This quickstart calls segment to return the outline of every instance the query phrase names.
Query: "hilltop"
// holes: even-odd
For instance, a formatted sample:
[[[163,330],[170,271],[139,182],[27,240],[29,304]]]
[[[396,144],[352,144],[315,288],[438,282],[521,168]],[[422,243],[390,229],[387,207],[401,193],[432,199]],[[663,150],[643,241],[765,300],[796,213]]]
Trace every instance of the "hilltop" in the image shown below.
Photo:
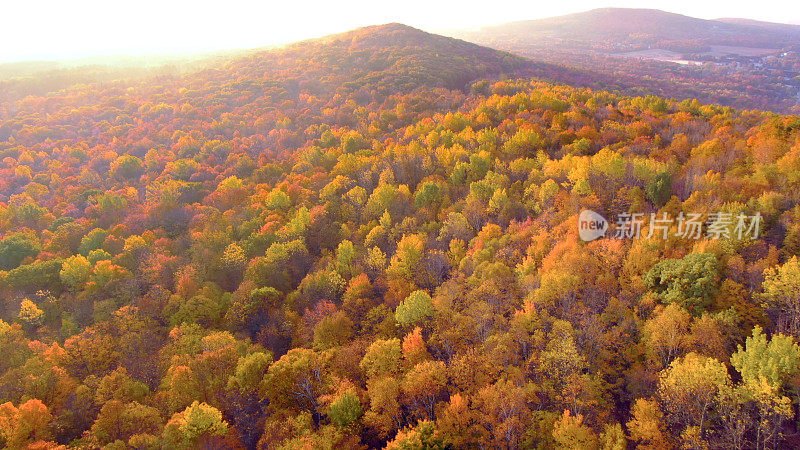
[[[414,89],[422,86],[456,89],[465,89],[470,81],[481,77],[494,76],[504,73],[511,73],[530,65],[524,58],[457,39],[432,34],[406,25],[393,23],[361,28],[348,32],[291,44],[282,49],[254,53],[249,57],[234,61],[222,70],[266,76],[282,76],[293,70],[309,80],[317,78],[327,85],[342,83],[353,89],[367,87],[390,92],[386,89],[401,90]]]

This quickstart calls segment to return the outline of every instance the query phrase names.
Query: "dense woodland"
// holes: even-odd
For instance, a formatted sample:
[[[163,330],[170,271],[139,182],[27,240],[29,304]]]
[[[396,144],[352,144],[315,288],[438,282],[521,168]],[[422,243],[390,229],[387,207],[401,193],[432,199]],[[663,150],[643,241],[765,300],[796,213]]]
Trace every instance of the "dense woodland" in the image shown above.
[[[512,76],[527,65],[521,58],[392,24],[261,53],[196,73],[72,86],[56,93],[0,103],[0,445],[10,448],[453,448],[773,448],[797,445],[800,391],[800,117],[652,97],[630,97]],[[586,207],[609,217],[626,212],[762,214],[765,224],[758,240],[660,238],[579,240],[576,217]]]

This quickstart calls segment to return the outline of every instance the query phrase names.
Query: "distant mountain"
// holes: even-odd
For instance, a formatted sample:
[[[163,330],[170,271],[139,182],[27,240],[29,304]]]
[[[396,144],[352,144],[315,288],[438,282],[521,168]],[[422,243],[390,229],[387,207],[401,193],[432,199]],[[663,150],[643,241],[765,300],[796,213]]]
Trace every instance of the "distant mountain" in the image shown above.
[[[540,63],[567,65],[582,73],[578,77],[565,72],[550,78],[571,84],[618,91],[631,95],[651,94],[682,99],[697,98],[705,102],[750,109],[766,109],[782,112],[800,112],[800,26],[739,19],[706,20],[653,9],[604,8],[559,17],[515,22],[455,33],[456,37],[523,56]]]
[[[800,40],[800,26],[770,23],[738,19],[706,20],[653,9],[602,8],[574,14],[544,19],[523,21],[488,27],[473,33],[463,33],[469,38],[478,42],[526,41],[537,40],[543,45],[556,41],[584,42],[592,44],[612,41],[617,44],[647,44],[651,45],[685,43],[723,45],[745,45],[764,48],[781,48],[798,44]]]
[[[756,28],[765,30],[779,34],[783,34],[794,40],[800,39],[800,24],[766,22],[749,19],[737,18],[720,18],[713,21],[720,22],[747,27],[751,29]]]

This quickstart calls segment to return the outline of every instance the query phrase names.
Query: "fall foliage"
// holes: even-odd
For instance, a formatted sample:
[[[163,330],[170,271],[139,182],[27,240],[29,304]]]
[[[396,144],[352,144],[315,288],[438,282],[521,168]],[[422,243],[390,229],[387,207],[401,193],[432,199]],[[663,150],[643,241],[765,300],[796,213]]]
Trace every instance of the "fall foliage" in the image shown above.
[[[627,448],[774,448],[796,445],[800,375],[800,117],[647,96],[634,97],[555,84],[524,76],[522,58],[392,24],[258,53],[188,75],[76,85],[52,94],[0,102],[0,445],[11,448],[71,446],[85,448]],[[699,239],[661,238],[579,240],[576,217],[583,208],[604,214],[761,213],[765,224],[759,239]]]

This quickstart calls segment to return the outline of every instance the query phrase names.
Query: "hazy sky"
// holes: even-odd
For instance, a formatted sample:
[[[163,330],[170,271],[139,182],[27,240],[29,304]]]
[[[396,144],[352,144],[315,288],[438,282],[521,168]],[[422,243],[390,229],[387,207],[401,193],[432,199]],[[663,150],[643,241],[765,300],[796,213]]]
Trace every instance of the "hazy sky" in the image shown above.
[[[800,6],[789,0],[765,0],[746,2],[667,0],[613,0],[613,4],[584,1],[463,0],[459,1],[410,0],[404,1],[359,0],[329,1],[290,0],[286,1],[263,1],[231,0],[216,2],[177,0],[0,0],[0,62],[42,59],[70,59],[101,55],[197,52],[239,48],[249,48],[290,42],[347,30],[360,26],[392,22],[400,22],[435,32],[566,14],[606,6],[655,8],[703,18],[742,17],[767,21],[800,23]]]

